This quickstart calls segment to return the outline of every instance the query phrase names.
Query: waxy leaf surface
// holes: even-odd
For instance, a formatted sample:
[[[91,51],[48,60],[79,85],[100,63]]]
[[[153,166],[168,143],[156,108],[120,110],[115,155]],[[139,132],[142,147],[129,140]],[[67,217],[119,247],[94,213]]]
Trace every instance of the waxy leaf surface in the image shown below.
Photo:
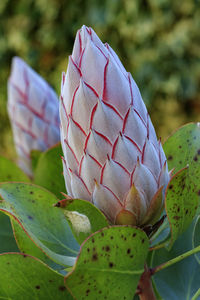
[[[192,255],[162,270],[157,273],[152,277],[158,291],[160,295],[163,300],[190,300],[200,287],[200,266],[196,260],[194,255]],[[195,221],[193,221],[189,228],[177,239],[173,246],[171,250],[169,251],[164,248],[154,251],[152,262],[152,267],[155,267],[164,263],[192,249],[192,236],[194,228]]]
[[[11,221],[14,233],[15,238],[19,249],[21,253],[24,253],[30,255],[39,259],[53,269],[58,271],[63,272],[63,269],[64,267],[58,264],[57,264],[53,261],[36,245],[30,238],[22,228],[16,220],[12,218]]]
[[[62,211],[53,206],[58,200],[55,195],[40,187],[35,185],[22,183],[2,183],[0,186],[0,196],[4,199],[0,201],[0,210],[4,211],[14,217],[38,247],[42,249],[44,253],[57,263],[66,266],[72,266],[79,249],[79,246],[74,237]]]
[[[171,215],[168,208],[168,216],[170,224],[175,223],[178,230],[175,230],[172,234],[171,245],[178,235],[185,230],[191,221],[194,216],[194,212],[197,208],[199,204],[200,197],[200,123],[191,123],[184,126],[179,129],[166,140],[163,147],[167,158],[169,170],[175,168],[175,173],[188,166],[188,171],[183,171],[174,176],[173,180],[168,187],[172,184],[173,188],[167,192],[166,207],[170,205],[173,210],[174,214]],[[175,199],[174,207],[172,208],[172,203]],[[173,231],[175,228],[170,227]],[[178,200],[174,198],[181,198]],[[181,214],[183,216],[179,218]],[[175,218],[178,217],[179,219]]]
[[[178,237],[180,235],[185,231],[192,221],[195,215],[197,208],[198,203],[197,199],[192,199],[187,195],[190,194],[190,189],[194,188],[191,183],[188,176],[188,168],[185,168],[174,175],[172,179],[168,185],[166,193],[165,207],[171,230],[171,237],[170,241],[167,245],[168,249],[170,249],[175,241]]]
[[[69,293],[64,285],[64,277],[49,269],[47,265],[32,257],[26,255],[20,254],[4,254],[0,256],[0,299],[27,300],[46,300],[44,299],[53,300],[66,299],[70,300],[73,299]]]
[[[5,252],[17,252],[19,251],[14,237],[10,221],[10,218],[7,216],[2,212],[0,212],[0,253]]]
[[[18,251],[18,248],[15,241],[10,221],[10,218],[3,213],[0,212],[0,253],[4,252],[13,251],[13,252]],[[4,157],[0,156],[0,182],[9,181],[22,181],[29,182],[30,180],[23,172],[22,170],[11,161]]]
[[[63,210],[66,217],[71,225],[72,230],[77,239],[80,244],[92,233],[96,232],[100,229],[109,225],[107,220],[106,218],[100,210],[91,203],[87,201],[78,199],[71,199],[67,200],[62,200],[57,203],[58,206],[62,207],[62,211]]]
[[[132,300],[140,277],[144,269],[144,265],[148,250],[149,243],[146,234],[141,230],[137,228],[126,226],[112,226],[114,227],[105,228],[93,234],[82,244],[81,251],[73,270],[66,278],[66,285],[69,289],[74,297],[79,300],[86,299],[105,299],[112,300],[121,299]]]
[[[41,154],[38,160],[37,165],[34,172],[34,183],[43,187],[44,187],[56,195],[59,199],[63,198],[61,194],[61,192],[66,192],[66,191],[63,174],[63,169],[61,157],[62,155],[62,150],[60,144],[58,144]]]

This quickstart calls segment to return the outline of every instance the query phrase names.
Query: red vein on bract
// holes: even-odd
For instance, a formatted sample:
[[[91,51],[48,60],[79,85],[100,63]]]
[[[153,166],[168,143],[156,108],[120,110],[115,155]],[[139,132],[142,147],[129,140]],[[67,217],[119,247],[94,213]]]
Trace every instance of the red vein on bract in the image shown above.
[[[32,132],[22,126],[21,124],[14,120],[12,120],[13,123],[24,132],[31,136],[33,139],[37,139],[36,135]]]
[[[70,58],[72,62],[75,67],[79,73],[80,77],[82,77],[82,73],[81,70],[74,61],[72,57],[73,56],[69,56],[69,60]]]
[[[73,155],[77,163],[78,166],[79,162],[73,150],[66,139],[64,139],[64,142],[68,148],[69,148]]]
[[[83,129],[78,122],[75,121],[72,117],[71,115],[70,117],[72,122],[74,122],[74,123],[81,131],[86,137],[87,135]]]
[[[106,97],[106,81],[107,69],[109,61],[109,60],[110,59],[106,58],[107,59],[104,69],[104,75],[103,84],[104,84],[103,88],[103,92],[102,99],[104,100]]]
[[[147,137],[149,140],[149,115],[147,111]]]
[[[93,91],[93,92],[98,99],[99,97],[99,96],[95,89],[90,85],[84,81],[83,81],[86,86]]]
[[[16,147],[20,149],[29,160],[30,158],[30,154],[24,149],[23,145],[19,144],[15,142]]]
[[[90,196],[93,194],[89,191],[89,190],[83,179],[78,175],[75,173],[69,168],[70,172],[79,179],[80,179],[85,188]]]
[[[146,140],[145,142],[142,150],[142,154],[141,159],[142,165],[144,162],[144,154],[146,146]]]
[[[102,184],[102,186],[110,192],[111,192],[111,193],[116,199],[120,205],[122,208],[123,206],[120,200],[111,189],[106,186],[107,185]]]
[[[86,151],[89,138],[91,134],[91,131],[90,131],[86,138],[84,148],[84,153]]]
[[[92,110],[90,118],[90,122],[89,127],[91,129],[94,116],[96,110],[98,105],[98,103],[96,103]]]
[[[75,90],[73,96],[70,110],[70,114],[72,117],[72,112],[75,99],[76,94],[80,86],[80,84]]]
[[[127,121],[129,113],[130,113],[130,109],[132,108],[129,108],[124,118],[123,122],[122,133],[124,133]]]
[[[131,171],[130,182],[130,188],[132,186],[133,182],[133,176],[136,169],[136,165],[135,165],[132,172]]]
[[[24,103],[26,103],[27,99],[27,95],[20,90],[18,86],[17,86],[11,81],[10,80],[10,85],[14,87],[14,88],[18,93],[21,97],[23,100],[24,98]]]
[[[103,179],[103,175],[105,168],[107,162],[106,161],[102,168],[100,178],[100,184],[102,184]]]
[[[113,161],[113,162],[120,166],[130,177],[130,172],[120,163],[114,160]]]
[[[102,166],[95,157],[94,157],[88,153],[88,156],[90,156],[90,158],[96,162],[101,169],[102,167]]]
[[[107,137],[101,133],[97,131],[94,129],[93,131],[98,135],[101,137],[112,146],[112,144],[108,137]]]
[[[136,142],[133,141],[129,136],[125,135],[123,136],[128,139],[137,149],[141,154],[142,152]]]
[[[69,121],[69,119],[66,109],[62,95],[61,97],[60,100],[61,98],[61,103],[63,107],[64,111],[68,121]]]
[[[116,108],[111,104],[107,102],[104,100],[102,100],[102,103],[110,108],[119,116],[122,121],[123,119],[123,118]]]
[[[84,48],[81,53],[79,61],[79,68],[81,68],[82,61],[83,55],[85,51],[85,48]]]
[[[118,136],[113,145],[111,156],[112,160],[113,159],[116,147],[117,143],[119,139],[119,136]]]
[[[134,108],[134,112],[138,115],[142,122],[145,126],[146,128],[147,126],[145,122],[141,116],[140,115],[138,111]]]
[[[48,149],[49,146],[50,147],[48,140],[48,127],[47,125],[44,131],[43,139]]]

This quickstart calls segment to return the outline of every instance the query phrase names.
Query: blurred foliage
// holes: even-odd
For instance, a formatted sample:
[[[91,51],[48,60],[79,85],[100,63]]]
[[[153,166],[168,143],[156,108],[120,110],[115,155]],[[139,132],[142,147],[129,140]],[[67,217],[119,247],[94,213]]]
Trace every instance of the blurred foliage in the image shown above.
[[[50,82],[59,94],[61,75],[61,71],[65,70],[67,65],[67,57],[71,52],[76,31],[84,24],[93,28],[104,42],[108,41],[111,46],[117,53],[124,64],[127,70],[131,72],[141,91],[143,98],[149,109],[154,124],[159,136],[165,137],[177,127],[190,120],[198,120],[200,113],[200,43],[200,0],[104,0],[88,1],[78,0],[0,0],[0,7],[0,135],[1,139],[0,154],[6,151],[7,156],[11,155],[10,146],[12,142],[6,110],[6,97],[7,79],[9,75],[11,60],[14,55],[20,56],[27,62],[49,82]]]

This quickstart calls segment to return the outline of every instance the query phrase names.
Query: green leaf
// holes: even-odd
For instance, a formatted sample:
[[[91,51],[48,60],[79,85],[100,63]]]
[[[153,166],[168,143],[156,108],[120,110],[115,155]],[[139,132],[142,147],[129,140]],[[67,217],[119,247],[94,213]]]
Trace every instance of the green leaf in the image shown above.
[[[35,170],[37,165],[40,157],[43,152],[42,152],[39,150],[32,150],[30,153],[32,168],[34,172]]]
[[[72,233],[69,225],[62,211],[54,207],[53,204],[59,200],[50,192],[38,186],[32,184],[18,183],[0,183],[0,196],[4,199],[0,201],[0,210],[2,210],[16,218],[20,225],[39,248],[41,248],[44,253],[57,263],[66,266],[72,266],[76,257],[79,246]]]
[[[88,201],[77,199],[66,199],[59,201],[56,205],[56,206],[61,207],[64,212],[64,214],[71,225],[72,230],[77,239],[80,244],[92,233],[96,232],[100,229],[109,225],[107,220],[100,210],[91,203]]]
[[[190,196],[190,190],[193,189],[192,183],[190,181],[188,175],[188,168],[185,168],[176,173],[172,178],[168,185],[166,192],[165,207],[171,230],[171,238],[169,243],[166,243],[167,248],[170,249],[175,241],[178,237],[180,235],[185,231],[192,221],[195,215],[197,208],[198,202],[198,198],[192,199]]]
[[[16,243],[14,237],[12,229],[10,222],[10,218],[4,214],[5,213],[0,212],[0,253],[5,252],[17,252],[19,251]]]
[[[64,285],[64,277],[48,268],[48,266],[36,259],[32,257],[26,255],[18,254],[5,254],[0,256],[0,299],[28,300],[26,299],[34,300],[38,299],[58,300],[69,299],[69,300],[73,299],[67,290]]]
[[[30,180],[26,174],[17,166],[11,161],[4,157],[0,156],[0,182],[7,181],[19,181],[30,182]]]
[[[200,216],[198,216],[195,223],[194,228],[193,234],[192,241],[193,248],[195,248],[200,245]],[[195,255],[195,259],[196,258],[198,263],[200,264],[200,253],[196,253]]]
[[[82,244],[81,251],[73,270],[66,278],[66,284],[74,297],[80,300],[88,298],[89,299],[107,299],[111,300],[122,299],[132,300],[140,277],[144,270],[144,265],[148,250],[149,243],[146,234],[140,229],[129,226],[112,226],[114,227],[105,228],[93,234]]]
[[[34,183],[43,187],[44,187],[53,193],[60,199],[62,198],[61,192],[66,192],[66,190],[63,173],[63,169],[61,157],[62,155],[62,151],[60,143],[41,154],[34,172]]]
[[[154,282],[159,293],[163,300],[190,300],[195,293],[198,289],[200,285],[200,266],[195,259],[194,255],[186,258],[167,268],[160,271],[153,276]],[[152,262],[152,267],[155,267],[164,263],[192,249],[192,235],[194,228],[194,220],[189,228],[177,240],[170,251],[168,251],[164,248],[154,251]]]
[[[199,201],[200,191],[200,123],[191,123],[182,127],[176,131],[173,135],[168,138],[163,147],[167,158],[169,169],[175,168],[176,173],[177,172],[188,165],[189,166],[188,175],[187,175],[190,179],[192,187],[189,191],[188,198],[189,198],[196,203],[196,201]]]
[[[4,214],[0,212],[0,253],[10,251],[14,251],[12,252],[18,251],[18,248],[15,241],[13,234],[12,228],[10,222],[10,218]],[[18,167],[11,161],[4,157],[0,156],[0,182],[7,181],[23,181],[28,182],[31,180],[26,176],[28,175],[24,174],[22,170]]]
[[[63,273],[63,267],[62,265],[57,264],[48,257],[30,238],[26,233],[15,219],[11,219],[12,227],[13,227],[14,235],[21,253],[24,253],[35,257],[39,259],[53,269],[59,271]],[[65,275],[67,273],[65,272],[64,272]]]

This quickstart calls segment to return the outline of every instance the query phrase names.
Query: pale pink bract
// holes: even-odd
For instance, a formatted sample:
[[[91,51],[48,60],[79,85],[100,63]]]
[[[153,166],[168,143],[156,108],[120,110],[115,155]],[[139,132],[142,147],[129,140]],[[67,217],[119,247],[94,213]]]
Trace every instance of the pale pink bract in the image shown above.
[[[92,29],[84,26],[77,33],[72,54],[69,58],[67,73],[63,75],[60,110],[61,124],[61,139],[64,156],[63,163],[66,188],[71,197],[84,199],[92,202],[104,213],[112,224],[132,224],[136,225],[153,224],[160,216],[163,206],[164,190],[169,180],[169,176],[166,159],[161,143],[157,139],[155,131],[142,99],[138,88],[130,73],[127,73],[116,54],[108,44],[103,44]]]
[[[10,77],[8,83],[8,111],[12,127],[14,140],[17,153],[19,166],[31,177],[32,174],[30,155],[31,150],[37,150],[44,151],[56,143],[60,141],[59,103],[57,95],[47,82],[32,69],[19,57],[14,57],[12,61],[12,68]]]

